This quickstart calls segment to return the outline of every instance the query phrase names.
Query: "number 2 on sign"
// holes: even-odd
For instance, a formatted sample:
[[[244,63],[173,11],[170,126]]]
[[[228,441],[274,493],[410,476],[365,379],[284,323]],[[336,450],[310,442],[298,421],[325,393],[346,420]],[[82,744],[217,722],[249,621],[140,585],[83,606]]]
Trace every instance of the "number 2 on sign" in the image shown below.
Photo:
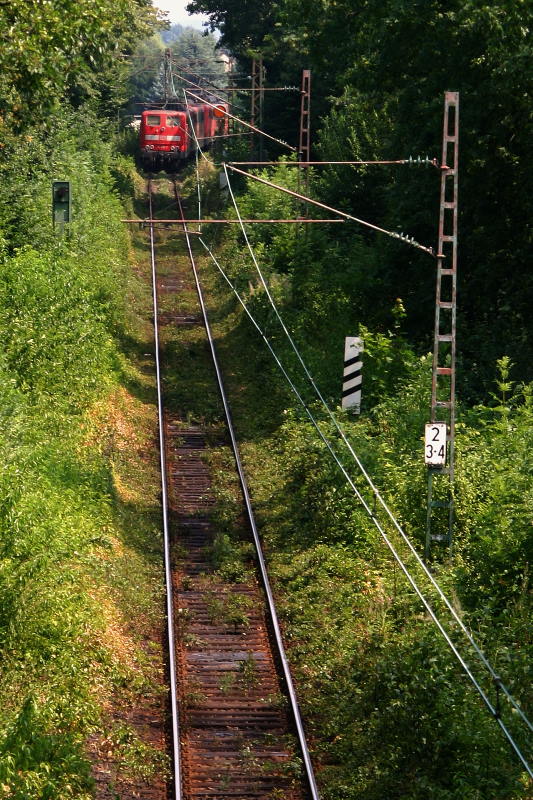
[[[446,443],[447,427],[446,423],[433,423],[425,425],[425,464],[432,466],[444,466],[446,462]]]

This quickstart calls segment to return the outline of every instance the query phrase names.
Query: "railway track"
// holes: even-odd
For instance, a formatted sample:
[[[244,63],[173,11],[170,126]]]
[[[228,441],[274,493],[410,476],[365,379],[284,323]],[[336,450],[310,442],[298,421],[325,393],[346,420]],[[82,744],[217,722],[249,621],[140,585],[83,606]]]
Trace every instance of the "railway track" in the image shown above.
[[[164,480],[163,493],[169,642],[174,779],[173,796],[177,800],[231,800],[261,800],[319,798],[263,558],[211,332],[189,237],[185,235],[182,256],[165,253],[166,233],[150,225],[150,234],[157,349],[163,356],[157,359],[161,460]],[[212,561],[218,527],[212,518],[215,505],[212,473],[206,457],[209,432],[201,423],[190,423],[190,408],[164,409],[165,375],[172,368],[164,343],[172,337],[173,358],[179,357],[180,340],[184,348],[189,337],[204,338],[205,370],[216,374],[221,399],[219,416],[224,418],[226,431],[216,448],[232,444],[247,516],[242,534],[255,543],[258,570],[247,571],[247,577],[236,582],[225,580]],[[148,181],[150,220],[153,216],[155,188],[153,180]],[[172,185],[179,213],[183,216],[176,182]],[[195,306],[185,302],[195,288],[198,296]]]

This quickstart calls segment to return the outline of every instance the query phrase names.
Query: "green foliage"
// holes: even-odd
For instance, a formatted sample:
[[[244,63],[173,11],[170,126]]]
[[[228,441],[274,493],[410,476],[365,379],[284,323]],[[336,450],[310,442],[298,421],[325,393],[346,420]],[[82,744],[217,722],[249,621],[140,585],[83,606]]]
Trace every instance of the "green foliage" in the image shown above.
[[[106,625],[104,597],[111,607],[113,592],[125,597],[124,585],[143,580],[137,556],[129,552],[127,579],[123,576],[119,556],[110,555],[122,524],[116,508],[109,446],[90,440],[90,409],[111,387],[122,370],[118,341],[125,333],[128,243],[120,218],[124,215],[114,189],[112,148],[100,135],[101,127],[88,107],[75,112],[65,110],[50,117],[48,129],[36,126],[23,138],[12,138],[6,146],[0,172],[5,190],[0,206],[0,331],[4,344],[0,361],[0,449],[4,466],[0,480],[0,650],[3,678],[0,690],[0,795],[21,800],[40,798],[54,800],[89,800],[93,791],[86,740],[101,728],[100,703],[111,685],[129,685],[132,671],[118,661],[104,642]],[[73,220],[63,238],[51,228],[51,180],[58,177],[73,181]],[[142,595],[135,592],[136,607]]]
[[[201,33],[195,29],[187,27],[181,29],[168,45],[173,58],[173,76],[171,86],[165,87],[164,66],[161,59],[159,63],[158,75],[150,90],[150,98],[158,102],[167,97],[168,92],[176,95],[173,99],[183,103],[184,98],[183,89],[195,90],[191,83],[209,86],[224,86],[227,80],[225,76],[224,68],[217,56],[217,41],[213,35]],[[190,102],[198,102],[193,98],[189,98]]]
[[[124,724],[118,724],[113,729],[108,737],[107,742],[112,749],[113,755],[119,765],[137,778],[146,781],[152,780],[155,775],[167,775],[168,771],[165,757],[161,752],[143,742],[131,726]]]
[[[533,378],[531,307],[533,300],[533,284],[525,266],[531,254],[531,233],[525,221],[532,216],[530,147],[533,132],[530,105],[533,52],[531,43],[532,9],[528,1],[508,2],[417,0],[354,3],[349,0],[315,3],[287,0],[268,5],[222,0],[193,0],[190,9],[207,13],[222,32],[222,41],[244,55],[253,49],[264,55],[269,85],[297,84],[302,66],[310,67],[313,77],[312,128],[317,155],[324,159],[399,159],[417,155],[441,158],[442,94],[447,88],[461,92],[460,172],[459,337],[465,368],[458,378],[462,394],[478,402],[491,383],[493,363],[506,352],[511,352],[526,382]],[[315,178],[321,200],[386,228],[407,232],[424,244],[435,245],[438,215],[438,172],[433,170],[375,167],[363,168],[331,167]],[[407,333],[423,349],[427,348],[434,308],[434,275],[426,256],[373,233],[364,234],[368,252],[361,266],[368,279],[349,299],[361,306],[363,324],[384,327],[395,296],[403,297],[407,313]],[[288,95],[271,94],[265,119],[266,130],[295,142],[298,110]],[[360,261],[360,248],[351,230],[349,240],[335,227],[323,237],[322,260],[329,261],[331,275],[338,273],[339,263]]]
[[[84,797],[90,786],[87,760],[83,752],[84,738],[96,722],[96,710],[90,688],[96,663],[102,657],[94,648],[94,627],[102,623],[100,615],[79,575],[95,547],[107,543],[102,532],[111,524],[108,504],[105,499],[108,487],[106,476],[99,465],[76,457],[73,452],[79,436],[65,435],[57,415],[52,435],[27,408],[24,423],[20,422],[15,446],[6,445],[7,460],[0,487],[2,545],[0,555],[0,578],[2,601],[0,617],[0,642],[5,680],[2,691],[2,710],[0,716],[0,782],[13,792],[13,797]]]
[[[120,220],[121,208],[112,193],[111,148],[100,141],[95,119],[86,108],[75,114],[57,115],[51,122],[53,132],[45,139],[33,137],[12,144],[2,177],[7,190],[0,205],[0,224],[8,238],[9,247],[0,258],[0,320],[6,361],[18,386],[31,394],[34,402],[46,397],[54,403],[65,402],[83,406],[115,368],[116,350],[110,338],[123,330],[125,315],[121,292],[127,249],[126,237]],[[59,175],[72,183],[73,209],[67,236],[62,239],[52,230],[51,209],[51,180]]]
[[[305,719],[320,768],[321,794],[332,799],[399,797],[405,800],[499,797],[513,799],[528,797],[525,779],[493,720],[461,677],[456,661],[390,558],[390,554],[307,417],[288,395],[282,425],[266,426],[252,389],[243,403],[238,387],[234,417],[247,440],[243,449],[262,532]],[[438,567],[438,577],[506,683],[523,702],[527,695],[528,633],[528,565],[531,559],[531,387],[514,388],[508,357],[499,361],[498,391],[489,407],[461,410],[457,428],[455,561]],[[358,326],[364,341],[363,415],[357,419],[343,413],[340,418],[348,439],[408,534],[422,552],[425,533],[427,476],[423,461],[423,429],[427,420],[431,379],[431,357],[417,357],[402,333],[406,311],[397,297],[386,332]],[[293,250],[283,275],[275,271],[277,252],[269,233],[263,237],[254,231],[256,253],[289,328],[294,329],[300,347],[306,351],[305,333],[316,320],[329,327],[328,349],[305,353],[318,385],[329,385],[331,344],[338,336],[335,319],[310,302],[310,294],[297,306],[306,274],[296,270]],[[246,283],[255,280],[237,232],[228,233],[223,254],[249,306],[265,326],[284,363],[299,374],[261,290]],[[329,420],[317,403],[310,405],[320,427],[371,507],[370,494]],[[269,397],[279,397],[280,374],[264,366],[261,351],[249,373],[268,377]],[[240,204],[250,216],[264,209],[270,193],[249,190]],[[230,350],[231,373],[249,369],[250,345]],[[523,733],[511,716],[510,723],[517,740],[524,746]],[[308,274],[322,269],[318,258]],[[491,681],[483,685],[493,698]]]
[[[268,497],[269,509],[262,522],[281,610],[309,733],[316,738],[322,794],[328,798],[404,799],[481,797],[524,798],[528,795],[519,769],[492,719],[463,680],[449,650],[418,604],[351,491],[347,487],[312,427],[294,417],[253,455],[249,465],[261,463],[259,482],[254,482],[259,507]],[[458,426],[456,561],[439,569],[439,582],[453,591],[466,621],[517,698],[527,698],[529,637],[524,626],[530,610],[527,593],[528,567],[531,557],[530,433],[532,412],[518,400],[505,431],[501,425],[500,412],[480,430],[476,417]],[[385,399],[357,423],[344,423],[349,439],[378,486],[386,487],[388,501],[406,529],[423,543],[426,485],[420,438],[427,408],[428,361],[412,365],[396,396]],[[514,726],[514,735],[525,746],[520,726]],[[335,441],[332,430],[322,422],[321,429]],[[483,438],[472,450],[470,442]]]
[[[513,799],[528,797],[525,776],[494,722],[464,678],[452,654],[391,560],[390,553],[304,411],[298,406],[268,354],[251,340],[249,324],[224,295],[222,349],[233,395],[232,403],[263,537],[308,730],[314,743],[322,791],[326,798],[401,798],[407,800],[499,797]],[[299,232],[250,226],[249,237],[270,291],[313,376],[332,406],[339,405],[343,337],[357,332],[363,339],[363,412],[359,418],[338,411],[347,438],[418,551],[423,552],[426,523],[427,473],[423,459],[423,430],[428,418],[431,382],[431,356],[417,354],[407,335],[413,321],[412,290],[404,301],[388,287],[387,306],[376,307],[384,273],[371,238],[339,227],[334,241],[322,231]],[[459,403],[456,439],[454,560],[433,565],[438,579],[496,669],[518,699],[526,704],[531,640],[527,631],[529,568],[531,562],[532,386],[517,385],[509,357],[498,359],[497,393],[489,393],[489,405],[471,408]],[[301,392],[319,426],[370,507],[379,509],[336,431],[309,389],[270,305],[238,227],[225,234],[219,258]],[[349,120],[349,142],[337,142],[341,159],[362,142],[370,144],[389,123],[360,111],[352,94],[345,108],[336,106],[338,130]],[[242,216],[295,215],[294,202],[262,185],[234,186]],[[320,178],[320,190],[340,194],[343,183],[333,169]],[[352,202],[360,201],[371,184],[367,171],[351,183]],[[505,708],[505,718],[521,747],[527,747],[519,720]],[[273,181],[294,187],[295,174],[281,166],[274,171]],[[491,678],[482,678],[484,690],[494,699]],[[381,251],[395,264],[390,248]]]
[[[459,439],[458,517],[463,533],[460,547],[464,560],[460,574],[466,599],[472,605],[482,602],[496,615],[508,612],[513,605],[519,617],[528,591],[529,570],[532,558],[531,517],[533,498],[531,490],[531,475],[533,471],[533,461],[531,456],[533,421],[531,402],[531,386],[520,388],[508,397],[512,384],[508,379],[509,359],[502,359],[500,377],[497,382],[501,395],[495,398],[495,405],[491,408],[481,406],[472,411]]]
[[[91,0],[54,0],[44,3],[37,0],[12,0],[0,6],[0,28],[4,33],[4,45],[0,54],[0,124],[26,126],[36,119],[41,119],[69,92],[73,99],[85,98],[101,90],[109,92],[111,83],[119,76],[121,67],[113,74],[109,70],[117,56],[131,49],[137,39],[147,34],[155,25],[155,12],[148,0],[102,0],[96,3]],[[108,80],[104,87],[101,73],[106,69]]]
[[[271,30],[275,19],[275,8],[258,0],[249,0],[244,4],[238,0],[231,0],[224,2],[217,0],[193,0],[187,6],[187,10],[191,13],[206,13],[210,15],[210,25],[212,30],[218,29],[223,32],[222,42],[226,45],[238,49],[240,53],[246,52],[250,54],[259,50],[264,41],[265,33]]]
[[[56,707],[52,709],[48,698],[45,706],[32,695],[25,700],[19,714],[11,723],[5,739],[0,747],[0,787],[12,800],[26,800],[30,797],[45,800],[70,800],[74,798],[88,800],[92,795],[93,782],[89,777],[89,765],[81,749],[82,742],[79,738],[74,747],[68,729],[77,722],[72,709],[59,697],[55,698]],[[75,711],[79,713],[84,711],[77,703]]]
[[[216,594],[212,592],[208,594],[207,606],[209,615],[213,622],[221,624],[232,625],[236,632],[239,627],[247,628],[250,623],[250,612],[254,605],[253,600],[250,596],[242,593],[229,591],[223,591]]]
[[[260,8],[222,0],[194,0],[190,9],[209,13],[228,44],[248,57],[259,51],[265,56],[269,85],[293,83],[302,65],[313,69],[313,131],[318,127],[317,153],[325,160],[396,159],[419,154],[440,157],[442,91],[453,88],[461,93],[459,343],[461,353],[455,477],[455,545],[453,561],[435,564],[436,575],[508,687],[525,704],[528,684],[532,497],[531,307],[533,285],[523,270],[532,241],[524,219],[531,210],[530,181],[531,6],[526,3],[440,2],[303,3],[286,0]],[[237,422],[277,594],[306,723],[314,743],[322,795],[333,800],[527,798],[531,787],[496,725],[464,680],[449,650],[394,567],[387,550],[318,435],[263,351],[250,358],[249,325],[234,311],[224,338],[224,354],[246,388],[233,386]],[[423,462],[422,434],[428,417],[431,360],[426,354],[433,328],[434,273],[426,257],[378,235],[347,224],[303,231],[250,227],[249,236],[272,294],[311,372],[327,399],[338,405],[344,335],[364,337],[363,415],[340,417],[348,438],[420,553],[425,535],[427,475]],[[311,188],[322,201],[391,230],[406,230],[424,244],[435,242],[438,201],[438,172],[431,170],[332,167],[311,176]],[[258,279],[238,228],[225,237],[221,255],[236,284],[350,474],[358,475],[335,430],[312,398]],[[237,183],[242,216],[296,215],[295,203],[265,187]],[[279,96],[265,117],[267,130],[275,133],[290,104]],[[270,179],[294,188],[295,174],[277,167]],[[526,741],[517,719],[505,709],[506,718],[521,747]],[[357,487],[371,503],[364,482],[354,476]],[[247,385],[260,374],[260,391]],[[489,680],[483,684],[492,700],[495,692]],[[499,373],[493,394],[494,363]]]
[[[83,405],[101,384],[102,376],[109,372],[112,365],[113,346],[105,329],[102,310],[73,269],[71,260],[52,255],[44,256],[31,249],[5,260],[1,270],[0,309],[0,327],[4,341],[7,364],[21,389],[32,394],[35,399],[45,396],[66,398],[70,396],[75,403]]]
[[[131,73],[129,78],[130,96],[133,112],[138,113],[133,103],[148,102],[153,99],[153,85],[158,76],[164,55],[165,47],[160,35],[156,34],[140,43],[133,54],[131,66]]]

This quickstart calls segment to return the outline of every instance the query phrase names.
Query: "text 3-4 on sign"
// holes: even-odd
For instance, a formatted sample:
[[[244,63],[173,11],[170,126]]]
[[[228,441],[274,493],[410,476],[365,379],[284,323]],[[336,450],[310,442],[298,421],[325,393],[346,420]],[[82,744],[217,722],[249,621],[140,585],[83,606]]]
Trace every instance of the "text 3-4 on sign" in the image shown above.
[[[447,427],[447,423],[434,422],[436,423],[426,424],[425,429],[425,463],[430,466],[444,466],[446,462],[446,447]]]

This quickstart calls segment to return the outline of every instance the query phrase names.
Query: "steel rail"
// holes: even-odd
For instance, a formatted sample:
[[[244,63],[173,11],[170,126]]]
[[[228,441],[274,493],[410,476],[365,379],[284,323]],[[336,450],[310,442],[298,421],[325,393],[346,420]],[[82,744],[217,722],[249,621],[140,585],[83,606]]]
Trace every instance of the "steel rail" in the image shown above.
[[[161,379],[159,336],[158,325],[158,307],[155,254],[154,227],[153,222],[150,226],[150,251],[154,324],[154,340],[156,371],[159,440],[162,498],[163,537],[165,583],[166,591],[167,628],[170,689],[170,703],[172,734],[172,748],[174,783],[174,800],[182,800],[179,719],[177,697],[177,672],[176,668],[174,626],[174,613],[172,579],[169,526],[167,483],[162,386]],[[148,184],[149,207],[150,215],[152,219],[152,202],[151,179]]]
[[[236,436],[211,329],[198,272],[196,266],[190,240],[186,237],[188,251],[211,353],[231,441],[233,452],[249,520],[253,535],[263,586],[267,599],[268,607],[290,701],[312,800],[320,800],[313,768],[305,734],[298,702],[282,637],[281,630],[258,531]],[[181,212],[182,208],[177,188],[174,183],[176,199]]]

